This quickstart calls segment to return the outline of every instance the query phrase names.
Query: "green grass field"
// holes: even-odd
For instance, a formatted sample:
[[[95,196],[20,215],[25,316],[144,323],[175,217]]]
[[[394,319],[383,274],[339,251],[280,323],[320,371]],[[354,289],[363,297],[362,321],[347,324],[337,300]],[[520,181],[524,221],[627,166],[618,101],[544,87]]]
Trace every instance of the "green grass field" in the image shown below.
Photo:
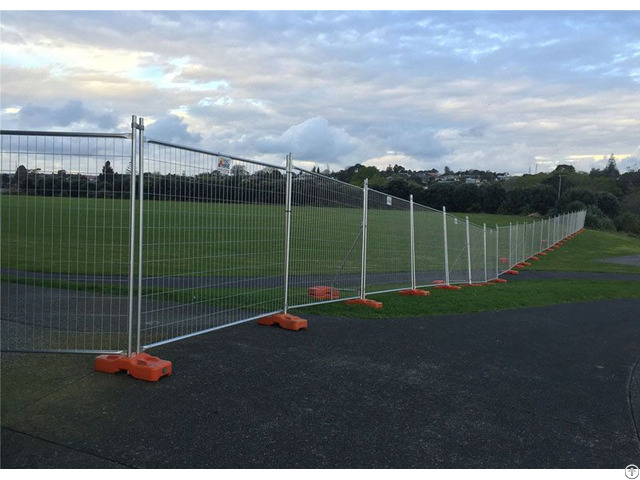
[[[284,213],[282,205],[266,205],[155,201],[145,201],[144,230],[144,276],[186,275],[191,276],[265,276],[282,274],[284,261]],[[3,268],[34,272],[86,275],[126,275],[129,267],[129,200],[19,196],[2,195],[0,199],[2,216],[1,235],[2,245],[1,260]],[[361,230],[362,214],[359,208],[325,208],[298,206],[292,212],[291,274],[325,273],[358,273],[361,254]],[[368,222],[368,268],[370,272],[400,272],[410,270],[409,215],[408,211],[370,210]],[[418,264],[423,266],[442,265],[442,218],[438,213],[416,214]],[[459,222],[457,236],[450,232],[449,244],[452,253],[462,249],[464,222]],[[491,215],[470,215],[471,221],[508,224],[510,217]]]
[[[144,250],[144,277],[175,276],[264,277],[283,274],[284,214],[282,206],[146,201],[145,205]],[[104,276],[127,274],[129,249],[129,206],[127,200],[62,198],[2,195],[0,199],[2,218],[2,268],[23,271]],[[490,286],[483,291],[446,292],[434,291],[429,298],[406,298],[391,294],[380,297],[387,305],[382,313],[334,304],[321,305],[304,311],[340,315],[389,316],[407,316],[529,306],[585,299],[639,296],[636,282],[551,281]],[[296,206],[292,212],[291,275],[317,274],[331,277],[335,273],[359,275],[361,252],[361,212],[359,208],[343,209]],[[640,254],[640,239],[607,232],[587,231],[532,265],[531,269],[548,270],[640,273],[640,268],[595,261],[606,257]],[[408,211],[372,210],[369,214],[368,272],[407,272],[410,266]],[[233,305],[242,306],[267,302],[272,293],[281,297],[280,289],[256,291],[237,289],[196,289],[185,293],[146,287],[144,293],[169,301],[188,302],[195,296],[213,305],[233,297]],[[424,269],[442,269],[442,216],[435,212],[416,216],[417,263]],[[24,278],[18,274],[3,275],[3,281],[77,290],[87,290],[111,294],[125,294],[125,289],[89,281],[81,283],[63,279]],[[489,225],[530,222],[528,218],[497,215],[469,214],[470,222]],[[458,222],[449,241],[451,261],[463,245],[464,222]],[[295,287],[289,292],[298,304],[308,301],[305,288]],[[464,264],[466,260],[459,255],[456,262]],[[391,284],[384,287],[395,288],[400,286]]]

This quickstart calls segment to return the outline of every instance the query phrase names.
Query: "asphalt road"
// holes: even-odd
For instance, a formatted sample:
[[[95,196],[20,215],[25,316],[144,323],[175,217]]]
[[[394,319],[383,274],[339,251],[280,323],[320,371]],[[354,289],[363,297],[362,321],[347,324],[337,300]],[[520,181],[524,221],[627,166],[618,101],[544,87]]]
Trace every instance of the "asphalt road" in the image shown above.
[[[91,356],[2,353],[2,468],[119,468],[392,468],[620,468],[640,461],[640,444],[637,425],[640,414],[640,376],[637,365],[640,354],[640,299],[570,304],[494,312],[393,320],[309,318],[309,330],[296,332],[249,323],[154,349],[151,353],[174,362],[174,375],[151,384],[121,374],[112,375],[93,372]]]

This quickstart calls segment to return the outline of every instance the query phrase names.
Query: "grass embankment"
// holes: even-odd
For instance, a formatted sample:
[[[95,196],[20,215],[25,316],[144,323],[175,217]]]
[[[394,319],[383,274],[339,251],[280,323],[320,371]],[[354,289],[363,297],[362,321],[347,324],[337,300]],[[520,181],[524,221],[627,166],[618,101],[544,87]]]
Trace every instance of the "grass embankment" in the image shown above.
[[[342,303],[327,304],[295,310],[296,314],[321,315],[362,318],[394,318],[463,313],[540,306],[545,305],[620,298],[640,298],[640,281],[562,279],[564,280],[551,280],[524,281],[480,287],[466,287],[461,290],[452,291],[429,288],[430,295],[426,297],[407,297],[392,293],[369,296],[374,300],[383,302],[384,307],[380,310],[359,306],[349,306]],[[640,239],[615,233],[587,230],[565,244],[559,249],[540,257],[540,261],[532,263],[529,269],[555,271],[629,273],[640,274],[640,267],[603,263],[596,260],[617,256],[640,255]]]
[[[548,254],[543,261],[533,262],[529,269],[547,271],[570,271],[624,273],[631,273],[640,274],[640,267],[636,266],[608,263],[599,260],[612,257],[640,255],[640,239],[619,233],[591,230],[587,230],[570,241],[559,249]]]

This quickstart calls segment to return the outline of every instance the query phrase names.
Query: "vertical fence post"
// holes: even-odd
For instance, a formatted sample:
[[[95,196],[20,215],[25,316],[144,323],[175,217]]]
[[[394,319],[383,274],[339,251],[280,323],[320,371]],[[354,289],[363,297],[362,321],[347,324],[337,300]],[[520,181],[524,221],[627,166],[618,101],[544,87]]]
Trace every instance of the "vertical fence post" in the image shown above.
[[[495,239],[496,245],[496,262],[495,260],[496,268],[496,274],[495,278],[498,278],[500,273],[499,268],[499,227],[497,223],[495,226],[496,235]]]
[[[518,255],[518,240],[519,222],[516,222],[515,228],[515,232],[514,249],[515,250],[514,257],[514,265],[520,262]]]
[[[543,243],[543,237],[545,222],[542,218],[541,220],[540,225],[540,239],[538,248],[537,252],[540,252],[544,250],[542,247]]]
[[[448,249],[447,230],[446,211],[446,207],[444,206],[442,207],[443,217],[443,225],[444,247],[444,252],[445,274],[445,281],[446,285],[450,285],[449,268]]]
[[[138,192],[138,200],[139,210],[138,223],[139,227],[137,232],[138,238],[138,269],[137,302],[137,318],[136,347],[135,354],[140,353],[141,338],[142,310],[142,296],[143,274],[143,232],[144,210],[144,201],[143,203],[144,192],[144,118],[140,117],[138,124],[138,159],[139,163],[138,174],[139,183]]]
[[[483,223],[483,236],[484,258],[484,282],[486,283],[488,282],[487,261],[487,234],[486,223]]]
[[[366,292],[366,285],[367,241],[368,219],[368,179],[365,179],[363,183],[363,201],[362,224],[362,242],[361,273],[360,298],[365,300]]]
[[[134,306],[134,289],[135,259],[135,218],[136,164],[135,160],[136,154],[136,139],[137,117],[133,114],[131,125],[131,167],[130,190],[130,205],[129,226],[130,230],[129,243],[129,261],[128,284],[128,335],[127,356],[132,356],[133,350],[133,328]]]
[[[290,152],[286,157],[286,182],[285,205],[285,216],[284,263],[284,314],[288,314],[289,302],[289,287],[290,265],[290,249],[291,227],[292,199],[292,156]]]
[[[509,267],[510,269],[513,265],[512,238],[512,224],[510,221],[509,226]]]
[[[471,262],[471,255],[470,240],[469,223],[469,219],[467,215],[466,218],[466,237],[467,255],[468,277],[468,283],[470,284],[472,283]]]
[[[416,289],[416,269],[415,246],[414,221],[414,210],[413,195],[410,195],[410,250],[411,272],[411,289],[414,290]]]

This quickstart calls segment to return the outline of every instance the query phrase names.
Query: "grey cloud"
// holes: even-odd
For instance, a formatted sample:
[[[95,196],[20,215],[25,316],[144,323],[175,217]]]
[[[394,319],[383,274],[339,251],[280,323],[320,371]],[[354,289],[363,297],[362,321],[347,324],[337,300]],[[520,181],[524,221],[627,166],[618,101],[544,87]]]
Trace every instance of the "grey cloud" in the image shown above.
[[[351,136],[343,129],[332,126],[324,117],[315,117],[293,126],[288,129],[278,137],[269,137],[258,140],[256,147],[266,153],[293,152],[296,158],[303,160],[332,161],[348,154],[358,147],[359,140]]]
[[[182,119],[175,115],[165,115],[149,125],[146,129],[146,135],[153,139],[190,146],[194,146],[200,143],[202,136],[198,133],[190,133],[188,126]]]
[[[21,108],[18,114],[18,124],[25,127],[34,128],[49,127],[53,126],[62,127],[67,127],[73,124],[85,124],[105,130],[110,130],[116,127],[119,122],[111,112],[98,111],[85,107],[82,101],[72,100],[61,106],[56,108],[37,105],[29,103]]]

